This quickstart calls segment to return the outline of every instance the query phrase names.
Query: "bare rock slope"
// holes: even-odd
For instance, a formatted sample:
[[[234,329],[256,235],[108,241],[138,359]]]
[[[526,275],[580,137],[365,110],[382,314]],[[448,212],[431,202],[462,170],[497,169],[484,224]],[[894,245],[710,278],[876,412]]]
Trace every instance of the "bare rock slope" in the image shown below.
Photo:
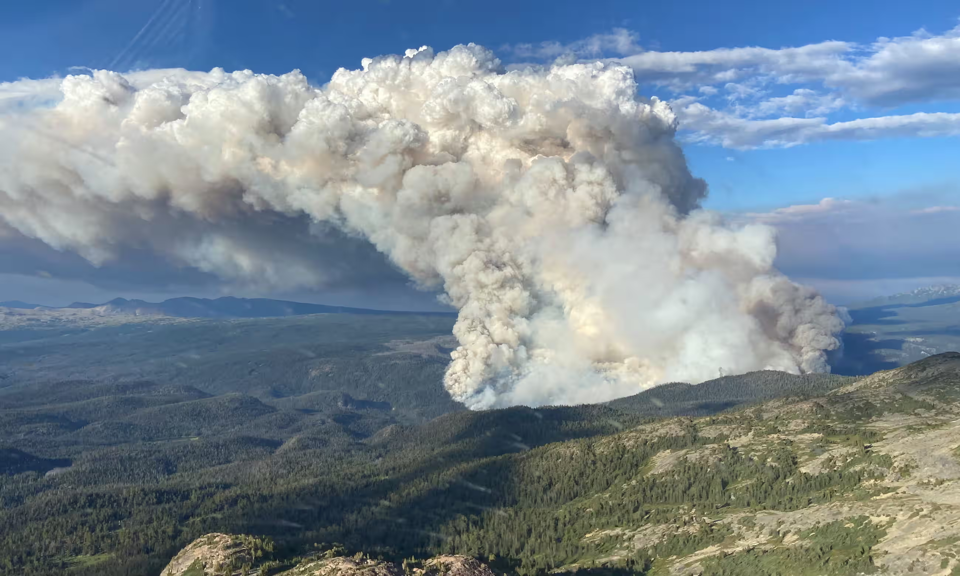
[[[489,567],[473,558],[456,555],[444,555],[429,559],[420,566],[408,566],[400,567],[393,563],[369,558],[360,553],[354,556],[333,556],[329,553],[319,556],[302,559],[292,567],[284,567],[278,562],[260,562],[264,553],[272,549],[269,541],[243,535],[231,535],[215,533],[206,535],[194,541],[179,553],[162,572],[160,576],[250,576],[264,574],[275,576],[495,576]]]

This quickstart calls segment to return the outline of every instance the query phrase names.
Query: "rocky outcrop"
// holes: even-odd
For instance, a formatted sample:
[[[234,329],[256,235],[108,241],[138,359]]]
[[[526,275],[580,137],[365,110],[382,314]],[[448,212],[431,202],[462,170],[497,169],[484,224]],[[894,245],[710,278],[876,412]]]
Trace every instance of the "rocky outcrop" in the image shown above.
[[[234,574],[243,570],[252,568],[264,551],[272,547],[262,540],[248,536],[241,536],[213,533],[204,536],[194,541],[174,557],[165,569],[161,572],[161,576],[221,576],[227,574]]]
[[[277,576],[404,576],[404,571],[392,563],[355,557],[334,557],[305,562],[290,570],[282,572]]]
[[[179,553],[162,572],[160,576],[244,576],[256,574],[263,565],[257,561],[268,548],[265,542],[249,536],[235,536],[223,534],[209,534],[196,540]],[[359,554],[352,557],[335,557],[308,559],[291,568],[275,573],[277,563],[270,563],[275,567],[270,572],[276,576],[495,576],[490,568],[473,558],[453,555],[438,556],[422,562],[422,567],[404,569],[393,563],[369,558]]]
[[[494,576],[492,570],[486,565],[473,558],[456,555],[446,555],[436,557],[426,561],[422,569],[414,571],[424,576]]]

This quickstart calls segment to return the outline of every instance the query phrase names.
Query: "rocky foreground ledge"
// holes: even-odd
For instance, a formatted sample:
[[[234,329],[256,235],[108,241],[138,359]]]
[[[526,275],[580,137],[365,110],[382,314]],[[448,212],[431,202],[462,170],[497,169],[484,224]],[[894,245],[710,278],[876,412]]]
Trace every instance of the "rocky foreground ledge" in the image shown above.
[[[284,567],[279,562],[263,560],[271,548],[270,543],[254,537],[214,533],[198,538],[179,553],[162,572],[161,576],[376,576],[495,576],[490,568],[477,560],[464,556],[438,556],[425,561],[418,567],[398,566],[394,563],[368,558],[360,554],[350,557],[325,554],[320,557],[304,559],[294,567]]]

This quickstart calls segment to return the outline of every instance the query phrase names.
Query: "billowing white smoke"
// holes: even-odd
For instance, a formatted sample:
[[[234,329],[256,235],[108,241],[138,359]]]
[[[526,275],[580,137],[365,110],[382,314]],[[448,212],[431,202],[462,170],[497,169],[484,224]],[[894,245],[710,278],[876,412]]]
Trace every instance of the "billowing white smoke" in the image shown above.
[[[630,69],[601,62],[505,72],[491,52],[472,44],[436,54],[428,48],[365,61],[361,70],[339,70],[324,88],[314,88],[298,72],[277,76],[215,70],[207,74],[153,71],[124,76],[106,70],[62,80],[62,100],[54,107],[10,114],[0,121],[0,219],[21,233],[101,264],[114,256],[119,245],[147,246],[173,260],[236,280],[266,281],[286,288],[322,283],[325,275],[244,239],[244,225],[269,215],[304,216],[368,239],[421,286],[441,288],[460,314],[454,331],[460,343],[445,377],[449,393],[472,408],[603,401],[669,380],[701,381],[718,375],[767,368],[796,372],[828,370],[824,351],[836,348],[842,324],[833,308],[811,290],[796,285],[772,268],[776,251],[773,231],[764,226],[733,227],[698,207],[705,194],[705,183],[692,177],[674,137],[677,121],[665,102],[640,98]]]

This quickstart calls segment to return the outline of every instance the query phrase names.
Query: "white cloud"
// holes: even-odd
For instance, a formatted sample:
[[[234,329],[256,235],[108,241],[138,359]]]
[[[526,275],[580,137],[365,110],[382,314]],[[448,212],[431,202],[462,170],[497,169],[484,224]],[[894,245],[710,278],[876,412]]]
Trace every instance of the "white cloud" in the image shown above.
[[[808,118],[784,117],[769,119],[752,119],[734,113],[711,108],[697,101],[688,98],[675,100],[671,103],[689,142],[719,145],[727,148],[742,149],[788,147],[820,141],[837,140],[861,141],[900,137],[939,137],[960,135],[960,113],[929,113],[921,112],[912,114],[863,118],[850,121],[830,123],[823,117]]]
[[[867,49],[872,52],[868,57],[855,60],[851,68],[825,78],[825,84],[843,89],[855,98],[868,104],[883,106],[895,106],[908,103],[953,100],[960,98],[960,25],[942,35],[934,36],[922,30],[911,36],[891,39],[881,38]]]
[[[847,211],[855,208],[857,204],[852,201],[827,197],[815,204],[795,205],[779,208],[763,213],[747,213],[745,217],[762,223],[773,224],[789,221],[796,221],[816,215],[822,215]]]
[[[786,96],[770,98],[759,103],[747,114],[752,117],[766,117],[784,114],[797,115],[808,117],[822,116],[845,107],[848,103],[843,97],[835,93],[821,94],[811,89],[801,88],[796,90],[791,94]]]
[[[840,41],[829,41],[800,47],[775,49],[755,47],[723,48],[708,51],[686,52],[657,52],[649,51],[623,58],[619,60],[633,69],[638,82],[659,85],[682,91],[705,85],[716,85],[759,76],[769,76],[794,82],[813,81],[846,69],[852,65],[843,58],[854,50],[854,44]]]
[[[629,65],[640,85],[651,85],[675,93],[669,103],[677,112],[686,141],[740,149],[786,147],[826,140],[873,140],[878,138],[955,136],[960,134],[960,115],[934,109],[908,114],[894,109],[901,106],[960,100],[960,25],[937,36],[921,30],[911,35],[878,39],[869,45],[837,40],[784,48],[739,47],[689,52],[644,51],[637,45],[637,35],[623,28],[568,44],[548,42],[505,47],[519,58],[568,62],[574,59],[588,60],[618,53],[622,55],[609,61]],[[865,117],[837,122],[829,117],[840,111]],[[871,108],[883,109],[864,113]]]
[[[706,85],[715,85],[750,78],[762,77],[779,84],[821,83],[867,105],[894,106],[912,103],[960,99],[960,25],[936,37],[922,30],[908,37],[882,38],[867,46],[841,41],[829,41],[797,47],[775,49],[756,47],[726,48],[694,52],[645,52],[619,59],[634,70],[638,80],[683,91]]]
[[[676,90],[696,89],[700,96],[680,95],[671,102],[679,118],[687,141],[739,149],[786,147],[826,140],[874,140],[884,138],[950,137],[960,135],[960,114],[930,111],[907,114],[888,114],[830,123],[829,115],[840,110],[861,111],[864,106],[890,106],[960,99],[960,26],[936,37],[922,31],[908,37],[882,38],[867,47],[838,41],[785,49],[741,48],[685,53],[644,53],[620,60],[631,65],[640,79]],[[724,88],[727,106],[708,106],[702,101],[717,93],[717,86]],[[799,83],[806,84],[785,96],[765,97],[778,86]],[[806,87],[820,83],[821,90]]]
[[[756,97],[761,95],[763,91],[745,84],[741,84],[729,82],[723,87],[727,93],[727,98],[733,101]]]
[[[638,42],[639,36],[634,32],[621,28],[615,28],[611,32],[592,35],[588,38],[565,44],[555,41],[547,41],[539,43],[528,43],[512,45],[504,45],[500,51],[509,52],[520,59],[530,59],[551,60],[565,56],[571,56],[585,58],[597,58],[614,55],[621,56],[628,56],[643,51]]]

